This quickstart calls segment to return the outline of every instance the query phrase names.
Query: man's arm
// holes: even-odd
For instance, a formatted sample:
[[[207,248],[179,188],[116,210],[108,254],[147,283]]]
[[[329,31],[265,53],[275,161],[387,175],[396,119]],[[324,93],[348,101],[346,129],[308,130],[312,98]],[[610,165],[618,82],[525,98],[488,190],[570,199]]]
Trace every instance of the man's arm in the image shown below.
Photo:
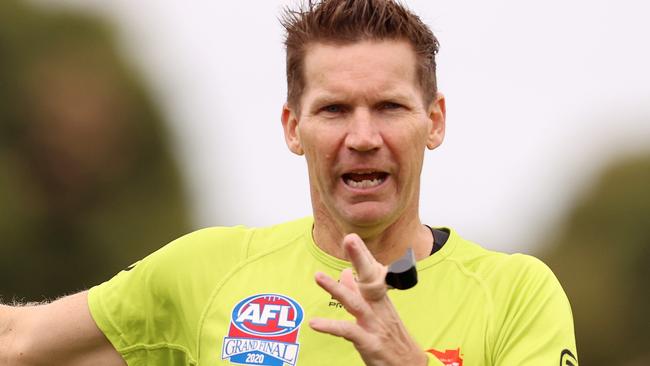
[[[50,365],[86,366],[126,366],[125,362],[99,329],[92,318],[88,307],[87,292],[82,292],[47,304],[34,306],[14,307],[0,305],[0,366],[27,366]]]

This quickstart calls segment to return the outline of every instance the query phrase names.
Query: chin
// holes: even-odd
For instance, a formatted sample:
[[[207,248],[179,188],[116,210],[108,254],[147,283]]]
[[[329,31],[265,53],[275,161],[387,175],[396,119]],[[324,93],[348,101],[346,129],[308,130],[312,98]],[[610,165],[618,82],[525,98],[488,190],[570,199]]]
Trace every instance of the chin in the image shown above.
[[[394,216],[394,210],[388,207],[385,203],[369,202],[355,204],[340,211],[340,216],[347,225],[354,227],[371,227],[385,224],[386,222],[390,221],[390,218]]]

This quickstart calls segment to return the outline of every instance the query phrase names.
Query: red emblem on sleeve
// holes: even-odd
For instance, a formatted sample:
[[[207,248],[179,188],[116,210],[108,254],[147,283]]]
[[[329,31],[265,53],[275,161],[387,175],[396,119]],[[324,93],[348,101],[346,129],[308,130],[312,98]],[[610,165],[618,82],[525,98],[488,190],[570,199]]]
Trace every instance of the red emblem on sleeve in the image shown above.
[[[444,365],[449,366],[463,366],[463,361],[460,354],[460,348],[455,350],[445,350],[445,352],[441,352],[434,349],[426,350],[436,356]]]

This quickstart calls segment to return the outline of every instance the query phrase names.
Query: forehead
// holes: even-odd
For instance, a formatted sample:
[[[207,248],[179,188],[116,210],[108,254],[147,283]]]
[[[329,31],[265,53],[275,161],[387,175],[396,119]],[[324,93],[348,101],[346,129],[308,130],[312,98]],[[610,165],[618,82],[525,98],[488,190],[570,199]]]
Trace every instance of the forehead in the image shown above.
[[[305,91],[303,96],[308,98],[310,93],[362,93],[366,94],[395,92],[421,95],[416,75],[416,56],[412,47],[407,41],[393,40],[369,40],[350,44],[342,44],[316,43],[309,46],[304,59]]]

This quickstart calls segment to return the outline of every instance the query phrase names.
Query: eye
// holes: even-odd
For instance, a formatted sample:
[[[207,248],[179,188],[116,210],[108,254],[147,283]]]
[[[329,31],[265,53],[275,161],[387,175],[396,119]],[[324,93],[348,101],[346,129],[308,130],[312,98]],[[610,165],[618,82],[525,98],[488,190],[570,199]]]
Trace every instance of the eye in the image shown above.
[[[401,108],[404,107],[400,104],[392,102],[385,102],[380,105],[380,109],[387,110],[392,110]]]
[[[322,111],[327,113],[336,114],[343,112],[344,109],[342,105],[336,104],[331,104],[333,105],[328,105],[320,109]]]

